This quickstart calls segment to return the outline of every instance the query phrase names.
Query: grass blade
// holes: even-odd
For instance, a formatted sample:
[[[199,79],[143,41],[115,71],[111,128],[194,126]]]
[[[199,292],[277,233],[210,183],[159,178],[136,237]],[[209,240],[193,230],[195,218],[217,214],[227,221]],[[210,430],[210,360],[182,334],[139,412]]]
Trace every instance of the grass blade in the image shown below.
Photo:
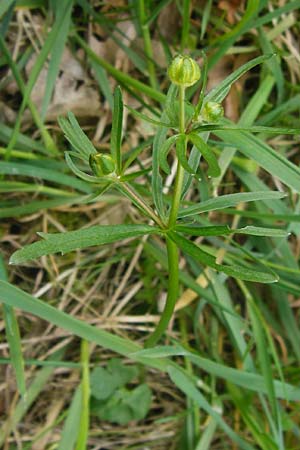
[[[10,7],[14,2],[16,0],[2,0],[1,4],[0,5],[0,16],[1,18]]]
[[[51,98],[55,84],[57,76],[59,72],[60,64],[63,53],[68,35],[71,22],[71,16],[73,4],[73,0],[63,0],[56,9],[57,13],[56,16],[59,20],[59,16],[63,13],[66,6],[65,17],[63,22],[58,32],[52,49],[47,76],[46,85],[42,103],[41,112],[41,117],[44,122],[46,114]]]
[[[88,441],[89,431],[89,420],[90,412],[89,408],[90,400],[90,384],[89,361],[89,344],[86,340],[82,340],[81,345],[81,354],[82,372],[81,393],[82,397],[81,408],[81,413],[78,438],[76,446],[76,450],[86,450]]]
[[[227,143],[238,147],[239,151],[249,158],[254,160],[263,168],[274,176],[278,177],[282,182],[293,189],[297,192],[300,192],[300,169],[294,164],[289,161],[282,155],[271,148],[270,146],[263,142],[257,137],[245,132],[241,132],[232,130],[230,133],[222,131],[213,132],[219,137]]]
[[[47,384],[50,378],[55,370],[55,367],[44,367],[35,373],[34,379],[27,389],[26,396],[26,400],[21,399],[16,406],[9,421],[8,426],[4,425],[0,430],[0,446],[2,446],[6,438],[10,433],[11,431],[15,430],[22,419],[31,406],[37,398],[42,390]],[[48,361],[60,359],[64,353],[64,349],[62,349],[52,354]]]
[[[14,129],[7,150],[7,157],[9,157],[10,153],[14,146],[19,132],[24,111],[28,103],[30,96],[32,90],[42,69],[50,51],[51,51],[55,42],[56,37],[60,30],[63,25],[69,7],[65,7],[63,12],[56,20],[51,30],[46,39],[37,59],[33,68],[30,74],[28,82],[24,91],[23,99],[19,110]]]
[[[248,62],[237,69],[217,86],[213,89],[205,96],[204,103],[206,103],[209,101],[222,102],[228,93],[232,85],[236,81],[247,72],[256,66],[266,61],[271,58],[273,54],[263,55],[256,58]]]
[[[24,366],[24,361],[22,351],[20,335],[19,327],[14,309],[8,305],[3,305],[3,315],[4,319],[6,336],[9,347],[10,361],[14,370],[19,393],[25,398],[26,390],[26,382]],[[3,260],[0,254],[0,280],[7,281],[7,276]]]
[[[75,177],[67,175],[59,171],[54,170],[23,163],[13,162],[6,162],[0,161],[0,174],[16,175],[23,176],[36,177],[71,187],[83,192],[87,193],[91,193],[92,189],[89,184],[75,178]]]
[[[122,170],[121,144],[122,136],[123,107],[122,93],[119,86],[117,86],[114,93],[114,98],[113,119],[111,133],[111,153],[114,160],[116,164],[116,172],[119,176]]]
[[[216,412],[214,408],[209,404],[205,398],[190,379],[190,378],[181,371],[174,367],[170,366],[168,369],[168,372],[171,379],[179,389],[185,393],[189,398],[193,399],[194,402],[209,415],[210,415],[232,440],[238,444],[240,449],[249,450],[254,450],[254,448],[249,444],[237,435],[225,422],[220,414]]]
[[[155,356],[155,358],[145,356],[146,352],[151,352],[156,349],[144,350],[137,344],[131,341],[99,329],[69,315],[30,295],[8,283],[0,280],[0,300],[6,304],[20,309],[43,319],[73,334],[110,350],[138,361],[150,367],[153,367],[165,372],[169,365],[176,366],[176,364],[164,358],[160,359]],[[185,355],[189,357],[191,361],[206,372],[225,379],[235,384],[257,392],[266,392],[263,376],[231,368],[186,351]],[[276,397],[286,399],[290,401],[300,401],[300,389],[289,384],[275,380],[275,387]]]
[[[82,388],[80,385],[76,390],[69,408],[68,415],[63,428],[60,441],[57,450],[74,450],[74,449],[78,434],[80,425],[80,414],[82,407]]]
[[[164,94],[157,90],[137,80],[117,69],[112,65],[102,58],[95,54],[81,37],[77,33],[74,38],[78,43],[84,50],[91,60],[102,67],[116,79],[120,83],[126,88],[127,86],[132,88],[147,95],[151,98],[159,102],[163,102],[166,100],[166,96]]]
[[[27,102],[33,118],[37,126],[40,131],[42,138],[47,149],[53,154],[57,154],[57,149],[55,144],[51,136],[44,125],[42,119],[41,121],[40,115],[34,103],[33,103],[29,97]],[[24,82],[21,76],[19,69],[17,65],[14,61],[8,49],[2,36],[0,34],[0,47],[7,60],[15,79],[18,86],[23,96],[25,96],[26,87]],[[18,142],[18,138],[14,143]]]

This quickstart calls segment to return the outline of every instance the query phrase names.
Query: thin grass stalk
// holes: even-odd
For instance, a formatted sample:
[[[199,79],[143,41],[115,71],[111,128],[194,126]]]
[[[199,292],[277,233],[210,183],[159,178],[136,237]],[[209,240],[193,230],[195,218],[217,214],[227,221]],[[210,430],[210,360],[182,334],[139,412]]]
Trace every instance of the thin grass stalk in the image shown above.
[[[147,65],[150,83],[153,88],[157,89],[158,85],[155,72],[155,68],[153,60],[153,52],[152,48],[150,32],[148,22],[147,24],[146,17],[145,4],[144,0],[139,0],[139,14],[140,22],[144,43],[144,49],[147,60]]]

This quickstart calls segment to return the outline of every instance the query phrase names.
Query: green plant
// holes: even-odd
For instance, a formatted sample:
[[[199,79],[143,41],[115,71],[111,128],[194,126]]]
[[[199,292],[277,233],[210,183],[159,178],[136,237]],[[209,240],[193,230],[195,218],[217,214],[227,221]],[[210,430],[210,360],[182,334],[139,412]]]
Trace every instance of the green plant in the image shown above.
[[[10,262],[17,265],[42,256],[112,243],[123,238],[140,238],[146,235],[155,237],[145,247],[145,251],[158,261],[168,275],[168,299],[157,328],[146,340],[145,347],[155,347],[144,350],[136,343],[96,328],[30,296],[5,281],[1,282],[0,299],[7,305],[5,309],[8,339],[11,347],[15,347],[12,357],[21,393],[26,393],[17,326],[12,306],[36,315],[82,338],[81,364],[82,368],[82,381],[70,408],[70,417],[82,410],[77,449],[86,447],[89,424],[89,356],[87,340],[151,367],[168,373],[171,379],[190,399],[186,415],[191,416],[197,408],[204,410],[210,419],[212,434],[218,425],[241,449],[253,449],[252,444],[242,438],[222,417],[222,394],[214,404],[215,379],[219,377],[226,381],[232,400],[240,411],[257,445],[264,449],[282,448],[282,410],[276,399],[299,400],[299,389],[285,382],[270,331],[256,301],[252,288],[245,281],[271,283],[279,280],[273,269],[288,277],[280,285],[289,292],[299,292],[291,277],[297,273],[296,267],[284,267],[283,259],[276,264],[269,259],[269,254],[278,252],[289,230],[260,226],[263,222],[272,223],[278,219],[295,224],[300,218],[279,201],[287,195],[282,192],[275,192],[252,176],[259,165],[296,192],[300,190],[300,170],[281,154],[274,151],[253,133],[295,134],[300,130],[270,127],[270,115],[257,124],[252,125],[275,81],[271,76],[266,76],[237,125],[222,117],[222,102],[236,80],[256,65],[274,60],[271,54],[256,58],[235,71],[214,89],[206,95],[207,70],[238,36],[242,28],[248,29],[255,15],[256,2],[249,2],[241,26],[223,36],[222,45],[207,63],[203,54],[202,80],[194,85],[201,73],[189,56],[178,56],[175,64],[189,62],[189,80],[176,76],[176,70],[169,70],[173,84],[166,95],[158,90],[148,25],[154,17],[147,18],[145,3],[140,0],[138,7],[151,87],[123,73],[96,55],[76,32],[72,37],[86,52],[95,67],[103,67],[125,87],[147,95],[163,105],[162,116],[154,118],[128,108],[131,113],[157,127],[153,145],[152,167],[133,172],[129,168],[139,155],[139,150],[121,154],[123,105],[121,88],[115,90],[110,154],[99,154],[82,130],[73,114],[60,119],[60,125],[72,147],[66,154],[66,162],[77,178],[47,167],[47,162],[38,171],[40,178],[72,187],[81,194],[42,185],[45,193],[66,196],[19,207],[12,206],[1,210],[2,216],[22,214],[57,205],[80,202],[92,202],[109,191],[120,193],[130,199],[142,214],[138,223],[125,223],[117,226],[96,226],[58,234],[40,233],[42,240],[15,252]],[[243,365],[243,370],[232,369],[219,360],[217,352],[204,359],[191,349],[184,335],[184,317],[180,326],[183,342],[170,346],[156,347],[157,343],[165,333],[178,297],[180,282],[204,298],[199,307],[208,302],[232,337],[235,350]],[[69,4],[64,16],[57,15],[57,23],[47,42],[46,50],[42,52],[26,89],[20,81],[24,97],[16,128],[9,141],[8,156],[21,156],[13,147],[16,141],[42,152],[41,147],[17,133],[24,108],[28,104],[46,145],[55,155],[57,151],[29,99],[30,92],[42,65],[55,42],[56,32],[71,14]],[[97,406],[100,417],[122,423],[145,416],[147,407],[142,412],[136,408],[142,396],[148,397],[144,387],[141,392],[131,391],[117,383],[113,388],[110,397]],[[236,173],[241,173],[249,192],[216,196],[212,194],[231,161]],[[228,275],[236,278],[238,287],[247,301],[250,326],[246,326],[228,298],[222,284]],[[287,301],[278,294],[277,299],[283,320],[295,353],[299,357],[297,329]],[[232,229],[224,221],[218,225],[206,214],[217,210],[254,220],[254,224]],[[34,165],[6,161],[0,163],[1,173],[34,176],[37,171]],[[186,272],[179,270],[179,251],[185,254],[192,273],[202,272],[207,288],[200,285]],[[170,161],[178,165],[175,185],[166,193],[163,189],[166,174],[170,174]],[[189,1],[184,1],[182,47],[186,47],[189,28]],[[232,238],[239,234],[259,238],[244,249]],[[257,374],[255,365],[249,354],[254,342],[257,346],[258,362],[262,375]],[[192,185],[202,194],[200,202],[185,199]],[[283,11],[276,10],[262,19],[262,24],[293,8],[288,3]],[[152,192],[140,185],[138,177],[151,175]],[[253,202],[258,208],[248,211],[234,209],[238,204]],[[261,398],[262,410],[252,407],[252,391]],[[66,423],[59,449],[64,450],[70,424]],[[201,85],[198,102],[195,106],[188,101]],[[222,153],[220,141],[210,139],[211,132],[229,147]],[[199,339],[205,332],[194,322],[195,336]],[[212,376],[209,385],[202,382],[202,372]],[[166,243],[166,253],[155,245],[158,239]],[[184,357],[184,366],[174,362],[171,357]],[[212,407],[199,388],[213,397]],[[13,425],[17,425],[22,407],[20,403]],[[35,189],[26,183],[13,189]],[[245,402],[241,390],[251,390]],[[194,236],[206,239],[199,245],[195,243]],[[196,449],[206,447],[202,437]],[[18,69],[10,59],[11,68],[18,75]],[[235,156],[236,146],[245,157]],[[92,13],[88,4],[82,2],[88,14]],[[274,214],[267,209],[268,201],[272,205]],[[271,428],[270,436],[261,422]],[[280,77],[275,77],[280,94]],[[71,437],[76,442],[76,426]],[[121,404],[122,414],[118,418],[117,411]],[[218,326],[212,319],[212,331]],[[46,99],[52,91],[50,82]],[[222,273],[223,278],[217,277],[215,271]],[[276,380],[273,371],[279,375],[280,381]],[[269,402],[270,409],[264,399],[265,394]],[[284,246],[283,256],[289,252]],[[1,40],[0,45],[5,51],[5,45]],[[263,413],[267,419],[260,421]]]
[[[160,128],[155,138],[153,153],[152,200],[144,198],[135,179],[141,176],[145,171],[140,171],[127,174],[128,163],[124,164],[121,151],[123,107],[121,89],[117,86],[114,96],[113,120],[111,134],[110,154],[99,154],[82,130],[73,114],[69,112],[68,119],[60,117],[59,124],[73,150],[65,153],[66,161],[69,167],[76,176],[93,185],[94,189],[91,199],[98,197],[109,189],[116,189],[131,200],[146,218],[153,221],[154,225],[138,224],[128,224],[112,226],[99,226],[58,234],[39,233],[43,240],[30,245],[14,253],[11,258],[11,264],[19,264],[41,256],[59,252],[64,253],[80,248],[111,243],[126,237],[137,238],[145,234],[159,235],[165,240],[168,260],[168,294],[165,307],[158,325],[152,335],[147,338],[145,346],[150,347],[155,345],[164,334],[174,310],[179,291],[179,254],[180,250],[193,258],[205,267],[210,267],[241,280],[268,283],[276,282],[278,278],[271,268],[256,260],[247,252],[243,258],[241,251],[236,265],[219,263],[214,256],[190,240],[185,236],[225,236],[237,233],[258,236],[284,237],[288,234],[284,230],[252,226],[233,230],[225,225],[216,226],[208,224],[204,226],[198,223],[203,204],[196,203],[185,206],[184,198],[192,179],[199,180],[198,166],[201,156],[207,164],[207,177],[218,177],[221,172],[215,153],[206,143],[207,133],[216,131],[227,132],[233,131],[281,133],[293,134],[297,130],[262,127],[235,126],[222,118],[223,112],[220,102],[224,99],[231,85],[250,68],[271,58],[271,55],[259,57],[248,63],[222,82],[220,86],[205,96],[206,79],[202,77],[202,85],[198,103],[194,106],[185,99],[186,88],[193,85],[200,80],[200,70],[196,62],[190,57],[177,55],[169,67],[169,75],[173,84],[169,90],[161,120],[154,123]],[[234,194],[209,200],[208,210],[237,204],[241,201],[251,201],[268,198],[281,199],[285,194],[278,192],[257,192],[246,194]],[[160,169],[169,174],[168,155],[175,145],[177,169],[174,186],[171,195],[165,196],[162,192],[162,180]],[[169,128],[174,133],[168,139],[164,138]],[[153,120],[143,115],[142,119],[153,123]],[[192,147],[188,157],[188,146]]]
[[[96,367],[91,374],[91,394],[92,398],[91,407],[91,413],[102,419],[121,424],[126,424],[134,420],[144,419],[151,405],[151,391],[147,384],[144,383],[132,389],[127,386],[133,379],[139,375],[139,371],[138,366],[125,366],[120,359],[113,358],[109,361],[106,369],[100,367]]]

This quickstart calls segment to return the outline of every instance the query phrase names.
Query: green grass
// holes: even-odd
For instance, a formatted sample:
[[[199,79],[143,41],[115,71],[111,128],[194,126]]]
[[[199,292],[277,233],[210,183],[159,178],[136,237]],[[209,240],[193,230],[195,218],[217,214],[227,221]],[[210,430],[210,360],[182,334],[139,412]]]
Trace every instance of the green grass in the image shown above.
[[[1,102],[9,113],[0,125],[0,212],[3,247],[0,271],[0,296],[6,333],[0,367],[7,394],[1,414],[0,446],[4,448],[87,449],[97,447],[130,449],[139,448],[203,450],[232,449],[293,450],[299,448],[299,376],[300,346],[299,315],[299,203],[300,181],[299,158],[299,75],[295,69],[298,51],[293,45],[299,30],[299,1],[271,2],[248,0],[244,9],[239,6],[230,14],[220,9],[218,2],[207,2],[203,8],[191,1],[155,1],[149,0],[119,4],[64,1],[21,1],[0,3]],[[66,46],[83,75],[74,84],[74,92],[87,85],[92,87],[102,106],[86,115],[66,97],[58,100],[70,110],[67,117],[48,115],[59,78],[63,77]],[[121,385],[105,408],[107,420],[100,420],[93,412],[93,394],[90,389],[90,372],[96,367],[106,368],[116,355],[122,356],[123,370],[138,367],[129,387]],[[186,90],[169,83],[166,65],[177,52],[189,53],[201,63],[202,79]],[[152,405],[140,405],[147,418],[129,423],[121,415],[121,404],[129,418],[141,402],[131,403],[130,394],[142,387],[152,394]],[[226,117],[215,123],[195,122],[207,101],[223,102]],[[31,96],[41,75],[46,79],[41,103],[36,105]],[[90,158],[100,152],[115,166],[94,167]],[[237,109],[239,118],[236,122],[229,118],[230,107]],[[110,412],[119,407],[116,424]],[[228,57],[235,68],[227,71]],[[26,64],[34,54],[30,70]],[[177,29],[168,26],[173,19]]]

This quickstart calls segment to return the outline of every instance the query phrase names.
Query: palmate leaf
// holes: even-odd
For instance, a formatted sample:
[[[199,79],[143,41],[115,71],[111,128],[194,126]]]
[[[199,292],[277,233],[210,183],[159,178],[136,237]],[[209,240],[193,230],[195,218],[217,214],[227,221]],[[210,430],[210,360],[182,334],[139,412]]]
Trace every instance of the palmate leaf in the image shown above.
[[[125,225],[105,226],[97,225],[85,229],[62,233],[55,233],[51,234],[45,233],[38,233],[44,240],[33,243],[15,252],[10,259],[10,264],[20,264],[40,257],[46,255],[58,253],[62,254],[76,250],[93,246],[108,244],[127,238],[136,238],[148,234],[160,232],[157,228],[146,225]]]
[[[186,253],[193,257],[203,265],[213,268],[218,271],[223,272],[228,275],[241,280],[257,282],[264,283],[273,283],[278,281],[278,277],[271,271],[267,272],[263,272],[246,267],[242,266],[229,266],[222,264],[216,263],[215,257],[204,251],[200,247],[195,244],[174,231],[170,231],[168,234],[171,239]]]

